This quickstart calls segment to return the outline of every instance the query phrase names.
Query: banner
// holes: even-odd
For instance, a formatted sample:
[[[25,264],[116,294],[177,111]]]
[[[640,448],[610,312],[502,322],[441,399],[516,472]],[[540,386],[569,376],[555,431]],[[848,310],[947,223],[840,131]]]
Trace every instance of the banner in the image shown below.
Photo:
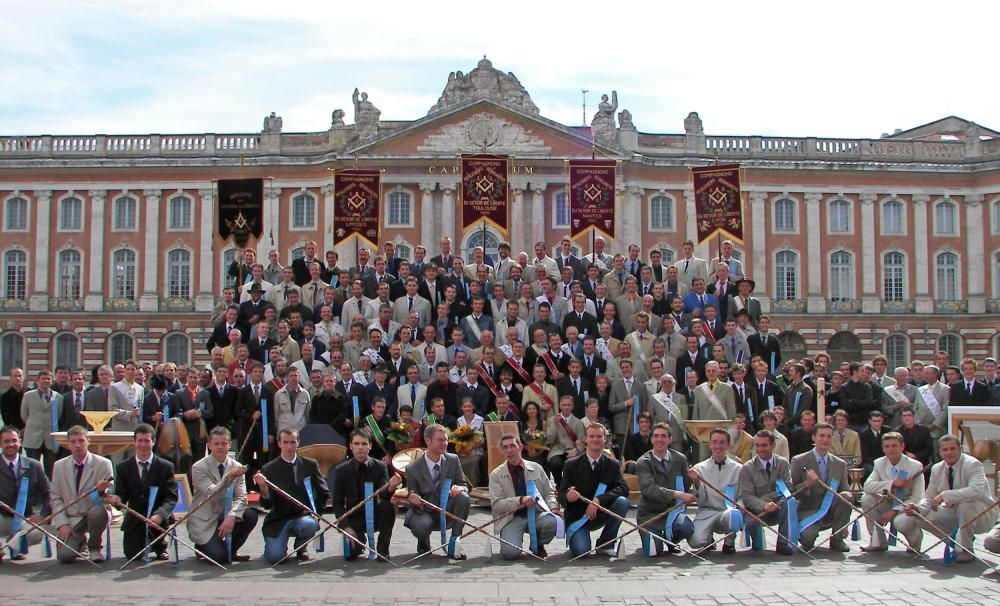
[[[608,238],[614,238],[615,212],[616,160],[570,160],[569,165],[569,180],[571,227],[571,238],[575,238],[593,228]]]
[[[740,244],[743,244],[743,222],[739,164],[702,167],[691,169],[697,217],[697,231],[699,244],[720,232],[730,239]]]
[[[263,211],[263,179],[233,179],[217,180],[218,196],[217,206],[218,224],[218,233],[224,241],[232,235],[237,247],[245,247],[250,235],[258,239],[262,236]]]
[[[510,158],[506,156],[486,155],[462,155],[461,160],[462,169],[461,190],[462,220],[463,231],[474,228],[485,220],[505,236],[509,228],[509,184],[508,179]]]
[[[334,178],[334,218],[333,223],[334,247],[355,235],[368,246],[375,250],[379,248],[381,217],[381,171],[377,169],[345,169],[336,171]]]

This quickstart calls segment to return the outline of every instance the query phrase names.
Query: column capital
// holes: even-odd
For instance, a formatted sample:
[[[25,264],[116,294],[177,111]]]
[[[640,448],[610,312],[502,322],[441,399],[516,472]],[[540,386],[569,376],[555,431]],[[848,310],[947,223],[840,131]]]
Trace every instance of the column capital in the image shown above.
[[[203,200],[213,200],[215,196],[215,192],[214,188],[209,188],[205,189],[199,188],[198,191],[199,197]]]
[[[626,193],[633,196],[637,196],[641,195],[643,188],[637,185],[626,185],[625,189]]]
[[[541,187],[533,186],[532,190],[533,192],[536,196],[540,196],[544,195],[545,191],[545,189]]]
[[[330,184],[324,184],[321,188],[321,194],[324,196],[332,196],[334,192],[334,186],[331,182]]]
[[[929,203],[930,197],[928,194],[915,194],[912,196],[912,200],[915,205],[925,205]]]
[[[418,186],[422,193],[428,195],[432,194],[436,187],[436,183],[430,182],[422,182],[418,184]]]
[[[980,194],[971,194],[964,196],[965,202],[968,207],[974,208],[978,208],[982,204],[984,199],[984,195]]]
[[[863,205],[869,206],[873,205],[877,197],[875,194],[862,194],[858,197]]]
[[[750,192],[749,196],[752,204],[764,204],[767,199],[767,192]]]
[[[523,188],[518,187],[512,189],[513,194],[515,197],[522,196],[523,196],[524,190]]]
[[[693,190],[685,189],[683,193],[683,196],[686,204],[694,204],[695,200],[695,195]]]
[[[805,193],[804,197],[806,204],[812,206],[817,206],[822,198],[822,194],[816,193]]]
[[[144,189],[143,192],[143,196],[148,200],[156,198],[158,202],[162,195],[162,190],[156,189]]]
[[[93,202],[105,202],[107,197],[107,190],[89,190],[88,194]]]
[[[52,195],[52,190],[42,189],[44,190],[33,190],[34,195],[38,201],[51,201]]]
[[[445,196],[452,196],[455,194],[455,190],[452,186],[448,185],[443,188],[443,192]]]

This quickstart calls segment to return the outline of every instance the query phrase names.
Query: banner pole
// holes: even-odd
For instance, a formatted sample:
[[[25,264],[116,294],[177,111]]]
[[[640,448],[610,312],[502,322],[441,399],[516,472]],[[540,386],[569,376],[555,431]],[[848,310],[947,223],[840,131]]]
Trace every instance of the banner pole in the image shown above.
[[[484,215],[482,223],[482,239],[483,259],[483,263],[487,262],[486,261],[486,238],[487,232],[486,219]]]

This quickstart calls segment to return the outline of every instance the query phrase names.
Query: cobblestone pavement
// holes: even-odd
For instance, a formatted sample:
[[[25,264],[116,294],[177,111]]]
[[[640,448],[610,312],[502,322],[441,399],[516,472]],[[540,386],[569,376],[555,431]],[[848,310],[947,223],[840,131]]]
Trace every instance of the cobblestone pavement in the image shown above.
[[[838,554],[821,547],[813,552],[814,561],[800,554],[790,557],[746,550],[727,557],[713,551],[703,563],[689,556],[643,558],[636,532],[626,539],[626,558],[616,561],[597,556],[570,563],[559,539],[549,546],[550,557],[547,562],[487,559],[486,539],[480,534],[462,541],[469,560],[456,563],[434,554],[404,568],[368,561],[346,563],[338,555],[339,540],[327,540],[326,552],[305,563],[292,563],[273,569],[259,559],[231,566],[228,573],[194,560],[190,551],[181,547],[181,564],[155,563],[120,571],[120,532],[113,532],[115,557],[98,570],[82,563],[68,566],[40,559],[36,547],[24,562],[4,562],[0,566],[1,606],[95,605],[164,606],[262,606],[280,603],[293,605],[458,606],[710,606],[717,604],[739,604],[745,606],[822,604],[829,603],[846,606],[940,604],[1000,604],[1000,574],[985,575],[987,568],[979,563],[943,566],[940,546],[931,552],[935,559],[920,563],[897,546],[885,554],[862,554],[859,542],[851,542],[852,553]],[[391,556],[398,564],[415,555],[415,542],[399,517],[396,525]],[[243,551],[256,556],[263,552],[263,542],[257,529]],[[477,525],[489,519],[487,511],[476,509],[469,519]],[[998,557],[986,553],[987,559],[996,562]]]

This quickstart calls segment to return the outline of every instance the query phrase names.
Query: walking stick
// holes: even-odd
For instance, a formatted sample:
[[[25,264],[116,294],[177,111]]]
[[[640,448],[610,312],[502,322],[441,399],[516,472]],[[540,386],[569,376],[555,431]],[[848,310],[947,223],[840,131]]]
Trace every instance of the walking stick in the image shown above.
[[[245,450],[249,442],[255,428],[258,422],[258,418],[254,418],[252,423],[242,444],[238,452],[236,457],[237,461],[240,461]],[[262,436],[262,439],[266,441],[268,436]]]
[[[579,494],[579,499],[588,505],[593,505],[599,510],[633,528],[633,531],[637,531],[645,534],[651,538],[666,544],[677,548],[686,553],[695,557],[700,560],[704,561],[706,560],[697,554],[682,547],[676,543],[669,541],[665,538],[629,520],[606,508],[596,501]],[[613,540],[616,541],[627,535],[623,534]],[[612,541],[604,543],[605,546]],[[573,491],[576,487],[570,487]],[[675,505],[672,509],[679,505]]]
[[[788,501],[793,498],[797,497],[801,493],[805,491],[808,487],[803,485],[787,497],[783,496],[779,496],[778,500],[773,502],[779,506],[783,503]],[[700,549],[699,551],[704,552],[709,550],[720,542],[731,536],[738,534],[738,531],[734,532],[728,532],[705,547]]]
[[[685,504],[680,503],[673,506],[651,518],[641,525],[632,528],[621,535],[596,546],[589,551],[574,557],[568,561],[571,562],[589,555],[633,533],[642,530],[670,514],[674,510]],[[656,535],[661,541],[666,543],[671,546],[681,549],[679,545]],[[705,561],[704,559],[689,551],[685,552]]]
[[[52,539],[67,549],[80,558],[86,561],[92,565],[100,569],[98,564],[86,558],[78,551],[69,545],[55,534],[49,531],[9,506],[0,500],[0,506],[5,511],[12,515],[17,517]]]
[[[528,555],[540,561],[544,561],[545,559],[521,547],[503,539],[486,531],[482,527],[476,531],[482,534],[501,543],[517,549],[523,553]],[[444,515],[459,524],[466,525],[467,521],[452,513],[445,510],[438,506],[433,504],[417,495],[420,500],[422,505]]]
[[[161,526],[124,503],[119,501],[113,505],[136,518],[154,531],[163,533],[164,529]],[[194,553],[223,570],[228,571],[227,568],[208,556],[191,544],[175,535],[170,535],[173,540],[193,550]]]
[[[90,494],[97,490],[96,486],[82,493],[58,510],[50,514],[37,523],[43,527],[57,516],[90,496]],[[23,528],[16,533],[2,546],[0,546],[0,552],[12,545],[22,537],[30,532],[30,528]]]
[[[959,531],[971,525],[981,517],[990,511],[995,507],[1000,504],[1000,500],[994,502],[969,520],[960,526]],[[926,555],[926,553],[938,545],[952,539],[947,534],[945,538],[940,539],[930,547],[922,551],[920,555]]]
[[[525,506],[520,503],[515,509],[498,515],[484,523],[465,532],[459,537],[459,541],[486,528],[487,526],[512,515]],[[441,544],[402,563],[403,566],[416,561],[434,552],[446,547],[447,544]]]

